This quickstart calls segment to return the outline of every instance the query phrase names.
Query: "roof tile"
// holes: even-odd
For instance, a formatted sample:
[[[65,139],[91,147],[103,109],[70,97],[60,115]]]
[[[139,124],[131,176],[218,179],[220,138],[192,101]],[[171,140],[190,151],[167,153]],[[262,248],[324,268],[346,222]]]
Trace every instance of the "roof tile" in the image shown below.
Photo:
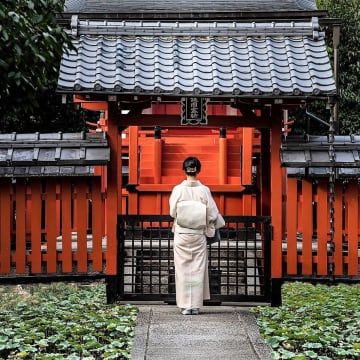
[[[306,35],[300,36],[297,32],[295,36],[270,36],[258,34],[258,36],[169,36],[134,36],[82,35],[74,41],[75,50],[65,51],[61,62],[58,84],[58,92],[85,92],[100,91],[106,93],[121,92],[125,93],[142,92],[150,94],[192,93],[196,90],[201,94],[209,96],[221,93],[225,95],[236,93],[248,94],[307,95],[317,94],[328,95],[336,92],[335,84],[324,39],[314,39]],[[209,23],[207,27],[214,27],[213,23]],[[233,27],[234,23],[229,23],[227,27]]]
[[[79,175],[81,174],[94,175],[94,165],[106,165],[110,159],[110,153],[106,138],[103,133],[88,134],[82,133],[55,133],[43,134],[39,133],[29,134],[21,134],[14,133],[10,134],[0,134],[0,177],[50,175],[58,176],[65,175]]]
[[[329,153],[329,141],[327,136],[310,136],[307,138],[296,136],[289,136],[282,146],[280,154],[282,165],[289,168],[297,168],[301,170],[288,170],[288,174],[292,176],[299,175],[302,171],[301,169],[306,168],[313,169],[313,175],[320,175],[314,168],[319,167],[325,169],[333,166],[343,171],[343,175],[352,175],[355,173],[351,171],[346,172],[344,169],[349,168],[359,168],[360,136],[342,136],[336,135],[334,139],[333,147],[335,152],[334,162]],[[329,174],[325,170],[324,175]]]

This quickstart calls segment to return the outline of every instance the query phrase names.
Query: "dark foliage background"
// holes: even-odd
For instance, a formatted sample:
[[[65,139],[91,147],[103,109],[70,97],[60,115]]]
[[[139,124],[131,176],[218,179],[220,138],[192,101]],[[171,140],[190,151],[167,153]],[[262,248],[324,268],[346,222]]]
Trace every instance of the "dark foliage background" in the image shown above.
[[[62,104],[60,95],[56,94],[56,85],[59,66],[64,44],[70,45],[70,37],[59,25],[56,20],[56,14],[62,13],[64,0],[1,0],[0,6],[0,132],[53,132],[59,131],[68,132],[86,130],[85,121],[97,122],[99,113],[76,109],[72,103]],[[360,66],[360,0],[317,0],[318,9],[327,9],[330,17],[341,18],[340,64],[339,75],[339,134],[360,133],[360,84],[359,80]],[[309,133],[326,134],[328,130],[326,126],[306,115],[304,110],[298,109],[290,113],[290,119],[296,119],[292,133],[299,134]],[[306,109],[328,123],[330,114],[325,101],[310,103]],[[326,30],[329,54],[332,60],[332,30],[330,26]]]
[[[1,0],[0,6],[0,132],[29,132],[78,131],[84,129],[84,121],[87,117],[92,118],[98,115],[83,111],[74,111],[73,104],[61,105],[61,95],[56,94],[56,86],[59,66],[64,44],[70,45],[70,38],[64,30],[56,23],[56,14],[62,12],[64,0]]]

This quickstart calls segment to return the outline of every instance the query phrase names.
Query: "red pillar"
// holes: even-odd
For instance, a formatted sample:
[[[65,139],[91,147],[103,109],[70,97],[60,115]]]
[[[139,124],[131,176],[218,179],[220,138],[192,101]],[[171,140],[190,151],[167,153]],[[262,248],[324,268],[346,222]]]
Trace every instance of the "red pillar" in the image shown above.
[[[283,224],[283,207],[282,205],[283,177],[280,159],[280,150],[282,139],[282,111],[280,107],[274,106],[272,114],[271,141],[271,153],[270,157],[271,161],[271,213],[273,229],[272,251],[271,258],[272,278],[280,278],[282,275],[282,240],[283,236],[282,232]]]
[[[162,182],[161,175],[162,177],[162,142],[160,129],[157,129],[154,138],[154,183],[157,184],[161,184]],[[162,212],[162,196],[161,192],[157,192],[156,197],[156,209],[158,209],[160,215]]]
[[[270,157],[271,151],[270,152],[271,147],[270,142],[270,129],[261,129],[261,163],[260,167],[261,189],[261,216],[269,216],[271,212],[271,169],[270,165],[271,161]]]
[[[227,184],[227,140],[226,136],[219,138],[219,184]]]
[[[106,198],[106,226],[107,238],[106,261],[106,269],[107,275],[117,275],[117,217],[120,211],[118,206],[121,195],[121,137],[119,136],[119,125],[117,122],[117,110],[116,103],[111,102],[109,106],[108,133],[108,141],[110,149],[110,163],[108,167],[107,200]]]
[[[138,136],[139,126],[130,126],[128,136],[129,134],[129,180],[128,178],[129,184],[139,184],[139,174],[138,176],[139,168],[139,153]],[[138,214],[138,196],[137,192],[130,192],[128,195],[128,210],[129,214]]]
[[[242,148],[242,184],[245,185],[251,185],[252,183],[252,163],[253,133],[253,129],[251,128],[243,128],[242,130],[243,134],[242,141],[243,141]]]

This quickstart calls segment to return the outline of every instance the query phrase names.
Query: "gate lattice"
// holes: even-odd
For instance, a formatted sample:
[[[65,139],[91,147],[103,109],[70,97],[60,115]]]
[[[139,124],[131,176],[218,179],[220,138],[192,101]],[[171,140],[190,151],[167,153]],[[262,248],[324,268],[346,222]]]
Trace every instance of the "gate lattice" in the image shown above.
[[[211,300],[204,304],[208,304],[224,302],[257,301],[270,301],[270,288],[271,230],[270,217],[225,216],[226,225],[221,230],[221,241],[208,247]],[[119,260],[122,265],[120,274],[122,287],[118,294],[120,300],[163,301],[171,303],[175,301],[175,273],[173,259],[173,247],[172,218],[164,215],[127,215],[119,217]]]

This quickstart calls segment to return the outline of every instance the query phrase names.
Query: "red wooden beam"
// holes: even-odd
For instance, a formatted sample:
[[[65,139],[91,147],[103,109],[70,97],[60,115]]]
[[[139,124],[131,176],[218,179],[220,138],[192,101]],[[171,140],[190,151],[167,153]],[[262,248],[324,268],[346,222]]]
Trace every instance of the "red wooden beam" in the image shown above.
[[[162,127],[171,126],[181,126],[181,119],[180,115],[169,115],[135,114],[122,115],[118,114],[117,119],[119,125],[126,126],[152,126],[157,125]],[[226,127],[235,128],[240,127],[263,128],[271,128],[271,123],[268,116],[247,118],[241,116],[225,115],[221,116],[219,115],[208,115],[208,127]]]

